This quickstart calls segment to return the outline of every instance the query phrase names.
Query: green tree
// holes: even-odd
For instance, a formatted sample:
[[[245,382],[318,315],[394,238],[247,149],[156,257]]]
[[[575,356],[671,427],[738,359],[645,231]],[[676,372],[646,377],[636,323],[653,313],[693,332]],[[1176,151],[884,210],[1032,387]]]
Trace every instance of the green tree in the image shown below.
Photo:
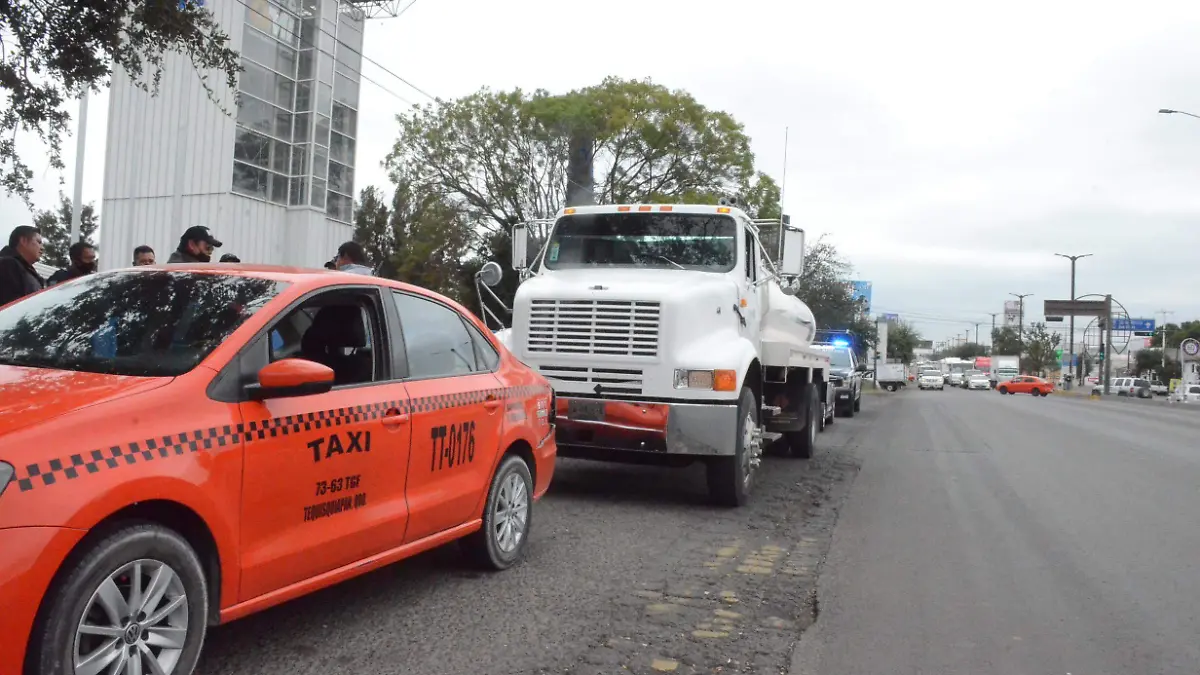
[[[994,355],[1019,355],[1024,352],[1025,346],[1020,339],[1020,335],[1015,327],[1006,326],[997,328],[992,331],[992,344],[991,353]]]
[[[44,247],[41,263],[60,268],[69,266],[70,229],[73,212],[73,201],[60,192],[58,209],[40,211],[35,214],[33,223],[40,231],[44,240]],[[98,239],[99,217],[95,214],[94,205],[89,203],[81,208],[80,240],[95,245]]]
[[[1167,346],[1168,350],[1177,350],[1181,342],[1186,338],[1200,339],[1200,321],[1185,321],[1180,324],[1169,323],[1165,325],[1167,337]],[[1152,338],[1152,347],[1161,348],[1163,332],[1158,330]]]
[[[1181,369],[1179,362],[1168,358],[1164,369],[1161,349],[1141,349],[1135,354],[1136,374],[1146,374],[1153,371],[1158,379],[1164,382],[1180,377]]]
[[[874,347],[878,341],[877,326],[866,315],[864,301],[854,297],[851,287],[848,283],[851,265],[840,256],[836,248],[822,238],[806,252],[804,272],[795,282],[796,297],[803,301],[813,313],[818,329],[851,332],[856,338],[855,343],[861,356],[865,356],[867,349]]]
[[[888,323],[887,340],[887,358],[899,360],[903,363],[908,364],[912,362],[914,355],[914,351],[921,340],[919,332],[909,323],[902,321]]]
[[[395,235],[394,251],[390,259],[394,270],[394,278],[438,292],[467,306],[473,305],[471,287],[465,283],[461,269],[471,253],[471,246],[475,240],[473,223],[467,210],[436,192],[401,181],[393,197],[390,220],[391,228]]]
[[[218,27],[212,13],[193,0],[143,0],[139,2],[52,2],[45,0],[4,0],[0,2],[0,90],[5,100],[0,117],[0,144],[0,181],[7,193],[21,196],[30,207],[32,170],[20,156],[13,138],[18,131],[35,132],[47,146],[49,166],[62,171],[61,144],[72,118],[63,105],[87,89],[98,90],[108,84],[114,68],[122,68],[141,89],[158,93],[164,55],[173,51],[189,59],[212,101],[218,98],[208,82],[211,71],[223,72],[227,86],[234,89],[240,69],[239,54],[227,47],[229,36]]]
[[[397,236],[393,229],[390,215],[391,211],[382,190],[372,186],[361,189],[355,212],[355,225],[353,240],[363,246],[372,264],[377,265],[377,273],[381,276],[395,279],[395,268],[392,258],[395,251]]]
[[[959,358],[968,359],[988,355],[988,350],[985,346],[971,342],[967,342],[959,345],[950,350],[948,355]]]
[[[401,132],[385,163],[394,183],[404,182],[439,196],[473,226],[471,248],[475,255],[493,255],[506,271],[504,284],[496,292],[508,303],[516,280],[510,281],[509,257],[501,254],[512,223],[552,217],[565,205],[569,151],[574,138],[590,137],[596,176],[594,193],[600,202],[683,201],[714,203],[720,195],[738,195],[754,216],[778,217],[778,186],[767,176],[754,173],[749,141],[741,125],[726,113],[708,109],[687,93],[642,80],[607,79],[598,85],[558,95],[542,90],[496,92],[486,88],[465,97],[415,108],[397,117]],[[538,226],[530,228],[529,256],[535,255],[548,233]],[[479,261],[465,266],[478,269]]]
[[[1056,350],[1061,340],[1061,335],[1056,332],[1047,331],[1045,325],[1041,323],[1034,323],[1026,333],[1025,350],[1025,357],[1021,360],[1023,372],[1044,375],[1051,370],[1056,369],[1059,361]]]

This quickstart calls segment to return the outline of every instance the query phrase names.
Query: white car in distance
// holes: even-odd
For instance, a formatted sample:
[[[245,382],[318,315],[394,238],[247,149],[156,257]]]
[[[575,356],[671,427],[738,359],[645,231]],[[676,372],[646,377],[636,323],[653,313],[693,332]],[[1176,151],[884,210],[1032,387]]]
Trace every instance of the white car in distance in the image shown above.
[[[990,390],[990,373],[978,372],[971,375],[967,383],[967,388],[970,390]]]
[[[921,372],[918,378],[918,386],[919,390],[931,389],[944,390],[945,382],[943,375],[940,371],[934,370],[926,370]]]

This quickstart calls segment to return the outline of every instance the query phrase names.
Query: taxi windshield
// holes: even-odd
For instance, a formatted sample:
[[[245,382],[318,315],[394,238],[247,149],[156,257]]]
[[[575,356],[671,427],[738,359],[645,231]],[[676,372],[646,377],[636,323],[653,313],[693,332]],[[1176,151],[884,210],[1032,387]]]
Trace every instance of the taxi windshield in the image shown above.
[[[154,270],[147,272],[114,272],[89,275],[52,288],[0,309],[0,364],[138,376],[178,376],[191,370],[269,300],[278,295],[289,284],[268,279],[205,273]]]
[[[736,264],[737,225],[732,217],[723,215],[655,213],[572,214],[558,220],[549,240],[544,264],[547,269],[563,269],[587,267],[631,267],[680,269],[714,272],[729,272]]]

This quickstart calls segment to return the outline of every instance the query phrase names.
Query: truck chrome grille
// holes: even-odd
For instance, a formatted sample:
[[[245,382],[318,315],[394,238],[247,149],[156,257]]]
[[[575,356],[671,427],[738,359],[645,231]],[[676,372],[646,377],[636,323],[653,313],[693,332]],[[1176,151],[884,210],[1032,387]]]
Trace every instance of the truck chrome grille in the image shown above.
[[[660,303],[655,302],[606,300],[532,300],[528,338],[528,351],[534,353],[621,356],[656,357],[659,339]]]
[[[627,394],[640,395],[643,391],[644,371],[640,369],[599,368],[580,366],[550,365],[540,365],[538,371],[552,383],[561,382],[577,383],[589,386],[601,385],[603,394]]]

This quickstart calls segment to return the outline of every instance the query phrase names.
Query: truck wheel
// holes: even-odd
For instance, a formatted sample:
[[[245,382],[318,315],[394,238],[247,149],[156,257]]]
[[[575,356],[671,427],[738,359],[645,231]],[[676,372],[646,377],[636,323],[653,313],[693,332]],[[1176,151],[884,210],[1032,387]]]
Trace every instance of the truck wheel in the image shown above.
[[[739,401],[735,455],[716,457],[709,460],[706,470],[710,499],[719,506],[732,507],[742,506],[748,501],[755,471],[761,459],[761,435],[759,411],[755,396],[749,387],[743,387]]]
[[[806,399],[807,421],[804,430],[787,432],[784,434],[792,456],[803,459],[809,459],[813,457],[816,448],[818,427],[822,424],[820,420],[823,416],[823,411],[820,406],[815,386],[809,385],[806,390]]]
[[[208,613],[208,588],[200,560],[185,540],[177,533],[159,525],[145,523],[128,525],[96,541],[67,569],[71,571],[56,583],[46,601],[44,624],[35,638],[30,660],[37,664],[36,672],[52,675],[64,675],[82,672],[166,672],[191,673],[197,663],[206,632]]]
[[[889,392],[893,392],[896,390],[896,386],[890,384],[886,386],[886,390]]]
[[[854,400],[853,405],[853,412],[858,412],[861,408],[861,388],[858,393],[858,397]]]

